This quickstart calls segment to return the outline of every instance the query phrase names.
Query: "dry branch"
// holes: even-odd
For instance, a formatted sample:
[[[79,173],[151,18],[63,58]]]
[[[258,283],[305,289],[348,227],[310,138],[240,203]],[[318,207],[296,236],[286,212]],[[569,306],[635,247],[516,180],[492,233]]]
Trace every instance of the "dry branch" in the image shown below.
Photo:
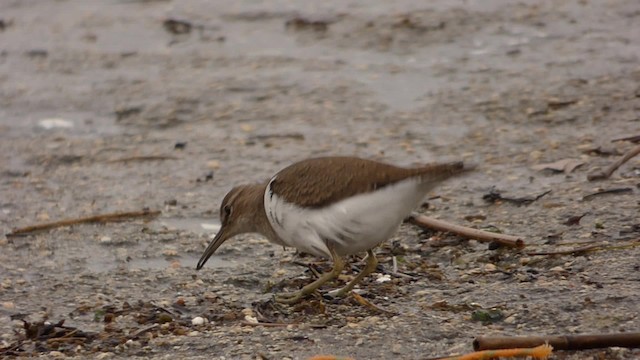
[[[619,159],[612,164],[603,171],[597,171],[590,174],[586,177],[590,181],[601,180],[609,178],[613,173],[616,170],[622,165],[632,158],[639,154],[640,154],[640,145],[633,148],[627,152]]]
[[[16,229],[6,235],[7,237],[16,236],[22,236],[42,231],[50,230],[56,228],[89,223],[103,223],[124,221],[142,217],[154,217],[159,215],[161,211],[144,210],[140,211],[128,212],[111,213],[73,219],[64,220],[41,224],[33,225]]]
[[[502,359],[517,357],[522,358],[523,357],[537,359],[546,359],[552,354],[553,347],[547,344],[544,344],[539,346],[530,348],[516,348],[492,350],[484,350],[457,356],[453,356],[442,358],[438,358],[435,360],[469,360]]]
[[[462,226],[449,223],[422,215],[412,215],[407,219],[411,223],[423,227],[438,231],[448,232],[468,238],[483,242],[495,242],[507,247],[518,248],[522,248],[526,245],[521,238],[516,236],[494,233]]]
[[[599,348],[614,347],[636,348],[640,347],[640,333],[620,333],[616,334],[575,335],[549,336],[528,336],[516,337],[484,336],[478,337],[474,340],[473,345],[475,350],[481,350],[500,349],[520,347],[533,347],[548,343],[556,350],[579,350]]]

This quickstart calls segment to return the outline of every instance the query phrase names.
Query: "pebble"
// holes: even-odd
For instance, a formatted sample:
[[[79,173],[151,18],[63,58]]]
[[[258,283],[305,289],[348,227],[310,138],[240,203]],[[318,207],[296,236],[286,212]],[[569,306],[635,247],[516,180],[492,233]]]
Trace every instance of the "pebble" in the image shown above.
[[[10,301],[7,301],[2,303],[2,308],[9,310],[11,310],[15,309],[15,303]]]
[[[169,257],[174,257],[178,255],[178,251],[172,248],[167,248],[162,251],[163,255]]]
[[[194,337],[199,336],[200,332],[198,331],[192,331],[188,333],[189,338],[190,337]]]
[[[103,236],[100,238],[100,242],[105,244],[110,243],[112,242],[112,238],[108,236]]]
[[[207,319],[206,319],[202,317],[198,316],[198,317],[193,318],[191,322],[192,322],[192,325],[196,326],[200,326],[205,324],[206,322],[207,324]]]
[[[486,265],[485,263],[484,270],[487,272],[495,272],[497,269],[496,265],[489,263],[487,263]]]
[[[402,354],[404,350],[403,346],[401,344],[395,343],[397,344],[392,345],[392,350],[391,348],[392,353],[397,354]]]
[[[252,323],[257,324],[258,322],[257,318],[253,316],[247,315],[245,315],[244,320],[250,323]]]
[[[68,120],[60,118],[47,118],[39,121],[38,124],[41,128],[43,128],[47,130],[59,128],[72,128],[74,125],[74,123]]]
[[[66,356],[61,352],[57,351],[56,351],[52,351],[48,353],[49,356],[55,358],[62,358]]]

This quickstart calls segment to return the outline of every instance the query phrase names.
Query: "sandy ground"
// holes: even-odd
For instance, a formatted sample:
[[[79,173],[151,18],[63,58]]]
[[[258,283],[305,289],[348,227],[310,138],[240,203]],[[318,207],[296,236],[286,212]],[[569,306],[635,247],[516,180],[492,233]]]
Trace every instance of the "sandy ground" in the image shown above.
[[[545,335],[631,332],[640,330],[639,158],[631,160],[606,181],[588,182],[587,173],[607,166],[635,144],[610,140],[640,134],[640,3],[634,0],[592,1],[500,1],[288,2],[163,1],[5,0],[0,3],[0,234],[38,223],[121,211],[160,210],[157,219],[64,227],[28,236],[0,238],[0,346],[5,356],[256,359],[302,359],[326,353],[364,359],[392,358],[417,359],[471,351],[472,338],[482,335]],[[296,160],[328,154],[355,155],[405,165],[459,159],[480,164],[474,173],[439,186],[421,213],[453,223],[523,236],[527,248],[490,250],[487,245],[404,225],[396,236],[378,249],[381,267],[360,286],[361,295],[386,312],[366,307],[351,298],[330,301],[316,296],[298,306],[276,306],[269,300],[274,292],[293,289],[311,280],[311,272],[297,263],[313,263],[325,271],[331,264],[276,247],[257,236],[243,236],[226,243],[201,272],[194,266],[217,224],[219,202],[232,185],[262,180]],[[23,320],[33,325],[44,320],[79,329],[66,340],[24,340]],[[613,349],[555,353],[554,359],[640,359],[639,350]],[[571,171],[534,170],[534,166],[567,159],[582,165]],[[527,204],[482,199],[493,190],[508,198],[534,197],[550,190],[547,195]],[[598,244],[589,251],[556,255],[530,255],[578,248]],[[242,322],[253,319],[287,326],[243,326]],[[381,277],[391,270],[394,256],[402,276]],[[600,190],[625,189],[619,192],[583,198]],[[349,271],[329,288],[340,286],[353,273]],[[476,321],[483,311],[495,315],[486,321]],[[204,325],[191,324],[198,315],[208,320]]]

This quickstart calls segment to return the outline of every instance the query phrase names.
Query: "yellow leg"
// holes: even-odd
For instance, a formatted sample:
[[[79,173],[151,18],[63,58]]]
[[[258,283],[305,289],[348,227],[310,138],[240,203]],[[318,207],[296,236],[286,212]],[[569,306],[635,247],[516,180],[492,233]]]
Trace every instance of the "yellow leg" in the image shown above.
[[[342,297],[350,293],[353,289],[355,285],[359,283],[362,279],[372,273],[377,267],[378,261],[375,255],[372,250],[368,250],[367,253],[366,264],[363,270],[351,281],[341,289],[334,290],[328,293],[330,296],[337,297]]]
[[[313,282],[305,286],[300,290],[295,293],[275,295],[275,301],[287,304],[293,304],[299,301],[306,296],[316,291],[321,286],[327,282],[339,276],[345,265],[344,260],[339,256],[336,253],[332,246],[328,244],[328,247],[334,263],[333,269],[329,272],[325,273],[319,278]]]

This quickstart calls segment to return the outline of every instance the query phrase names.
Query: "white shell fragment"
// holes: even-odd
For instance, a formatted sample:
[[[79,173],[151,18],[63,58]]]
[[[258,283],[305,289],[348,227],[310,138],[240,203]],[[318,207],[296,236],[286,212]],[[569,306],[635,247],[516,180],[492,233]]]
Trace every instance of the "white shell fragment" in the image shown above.
[[[71,128],[75,125],[71,121],[59,118],[46,118],[48,119],[43,119],[39,121],[38,125],[43,128],[48,130],[58,128]]]

